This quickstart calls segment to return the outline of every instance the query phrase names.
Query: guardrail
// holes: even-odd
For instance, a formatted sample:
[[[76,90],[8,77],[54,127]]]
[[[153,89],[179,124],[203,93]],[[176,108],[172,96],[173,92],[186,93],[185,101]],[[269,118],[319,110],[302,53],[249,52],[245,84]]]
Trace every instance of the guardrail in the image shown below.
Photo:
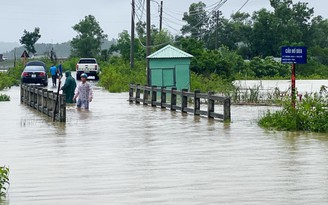
[[[216,95],[212,92],[204,93],[200,93],[199,89],[189,93],[187,89],[178,90],[174,87],[170,89],[167,89],[163,87],[158,87],[154,86],[150,87],[132,84],[130,84],[129,97],[129,102],[131,103],[135,102],[137,104],[143,103],[145,105],[150,105],[154,107],[158,107],[168,109],[172,111],[180,111],[183,113],[191,113],[195,115],[201,115],[206,116],[209,118],[216,118],[221,119],[226,122],[231,122],[231,102],[229,97],[225,97]],[[220,102],[223,106],[223,114],[215,113],[215,102]],[[207,110],[201,110],[201,99],[207,100]],[[188,102],[191,98],[192,106],[188,106]],[[170,94],[170,99],[168,103],[168,97]],[[180,101],[176,100],[179,96]]]
[[[21,84],[21,103],[23,103],[54,119],[55,120],[61,122],[66,122],[66,107],[65,94],[59,94],[52,91],[48,90],[47,89],[37,85]],[[58,103],[55,102],[57,101]]]

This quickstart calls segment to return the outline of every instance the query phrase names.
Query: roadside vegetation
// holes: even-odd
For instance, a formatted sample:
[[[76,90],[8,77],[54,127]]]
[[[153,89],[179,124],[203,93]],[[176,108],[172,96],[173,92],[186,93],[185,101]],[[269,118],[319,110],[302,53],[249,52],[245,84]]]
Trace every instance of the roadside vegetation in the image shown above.
[[[0,203],[6,196],[9,184],[9,168],[4,166],[5,167],[0,167]]]
[[[0,91],[9,88],[13,87],[11,86],[19,85],[21,73],[23,69],[22,66],[23,68],[22,64],[19,63],[15,66],[17,67],[8,68],[10,69],[6,72],[0,72]],[[3,96],[2,99],[5,99]]]

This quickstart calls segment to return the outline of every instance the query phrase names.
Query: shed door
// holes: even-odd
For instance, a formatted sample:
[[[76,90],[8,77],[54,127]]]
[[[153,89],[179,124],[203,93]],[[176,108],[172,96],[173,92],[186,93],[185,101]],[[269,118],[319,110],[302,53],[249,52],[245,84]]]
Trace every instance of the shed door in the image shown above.
[[[159,87],[163,86],[163,82],[162,78],[163,80],[162,70],[160,69],[152,69],[151,72],[151,83],[153,86],[157,86]]]
[[[167,87],[171,87],[175,86],[175,73],[173,68],[171,69],[163,69],[163,78],[162,83],[163,81],[163,86]]]

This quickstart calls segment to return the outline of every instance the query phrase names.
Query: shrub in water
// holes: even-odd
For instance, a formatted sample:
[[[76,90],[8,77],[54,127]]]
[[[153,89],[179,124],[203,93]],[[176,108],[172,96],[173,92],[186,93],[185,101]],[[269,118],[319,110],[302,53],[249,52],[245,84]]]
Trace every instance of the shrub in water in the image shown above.
[[[260,126],[268,129],[272,129],[288,131],[302,131],[317,132],[321,132],[328,133],[328,125],[327,121],[328,117],[328,95],[325,96],[320,94],[314,94],[312,95],[306,95],[302,102],[297,103],[295,110],[291,105],[290,101],[286,100],[283,105],[282,110],[274,112],[268,111],[259,121]]]
[[[0,201],[1,203],[1,199],[5,197],[6,195],[7,189],[9,185],[9,168],[7,167],[0,167]]]
[[[3,101],[10,101],[10,96],[4,94],[0,94],[0,102]]]

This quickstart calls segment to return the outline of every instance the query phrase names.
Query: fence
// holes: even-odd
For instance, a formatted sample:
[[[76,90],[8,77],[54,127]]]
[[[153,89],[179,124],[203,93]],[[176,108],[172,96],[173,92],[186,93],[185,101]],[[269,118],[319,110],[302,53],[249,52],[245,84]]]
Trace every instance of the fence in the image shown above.
[[[60,122],[66,122],[66,109],[65,94],[59,94],[52,91],[48,90],[45,88],[35,85],[22,84],[21,87],[21,103],[23,103],[54,119]],[[58,102],[57,99],[57,95],[58,97]]]
[[[231,102],[229,97],[225,97],[214,95],[213,92],[204,93],[200,93],[199,89],[189,93],[187,89],[178,90],[174,87],[170,89],[167,89],[163,87],[158,87],[154,86],[150,87],[131,84],[129,94],[129,102],[138,104],[142,103],[145,105],[150,105],[154,107],[168,108],[172,111],[176,111],[178,110],[184,113],[191,113],[195,115],[203,115],[209,118],[216,118],[221,119],[226,122],[231,122]],[[217,101],[223,104],[223,114],[215,113],[215,102]],[[207,110],[201,110],[201,100],[203,99],[207,100]],[[192,107],[188,107],[188,99],[191,99],[193,104]],[[168,97],[170,94],[170,101],[168,102]],[[176,99],[180,96],[180,102]]]

